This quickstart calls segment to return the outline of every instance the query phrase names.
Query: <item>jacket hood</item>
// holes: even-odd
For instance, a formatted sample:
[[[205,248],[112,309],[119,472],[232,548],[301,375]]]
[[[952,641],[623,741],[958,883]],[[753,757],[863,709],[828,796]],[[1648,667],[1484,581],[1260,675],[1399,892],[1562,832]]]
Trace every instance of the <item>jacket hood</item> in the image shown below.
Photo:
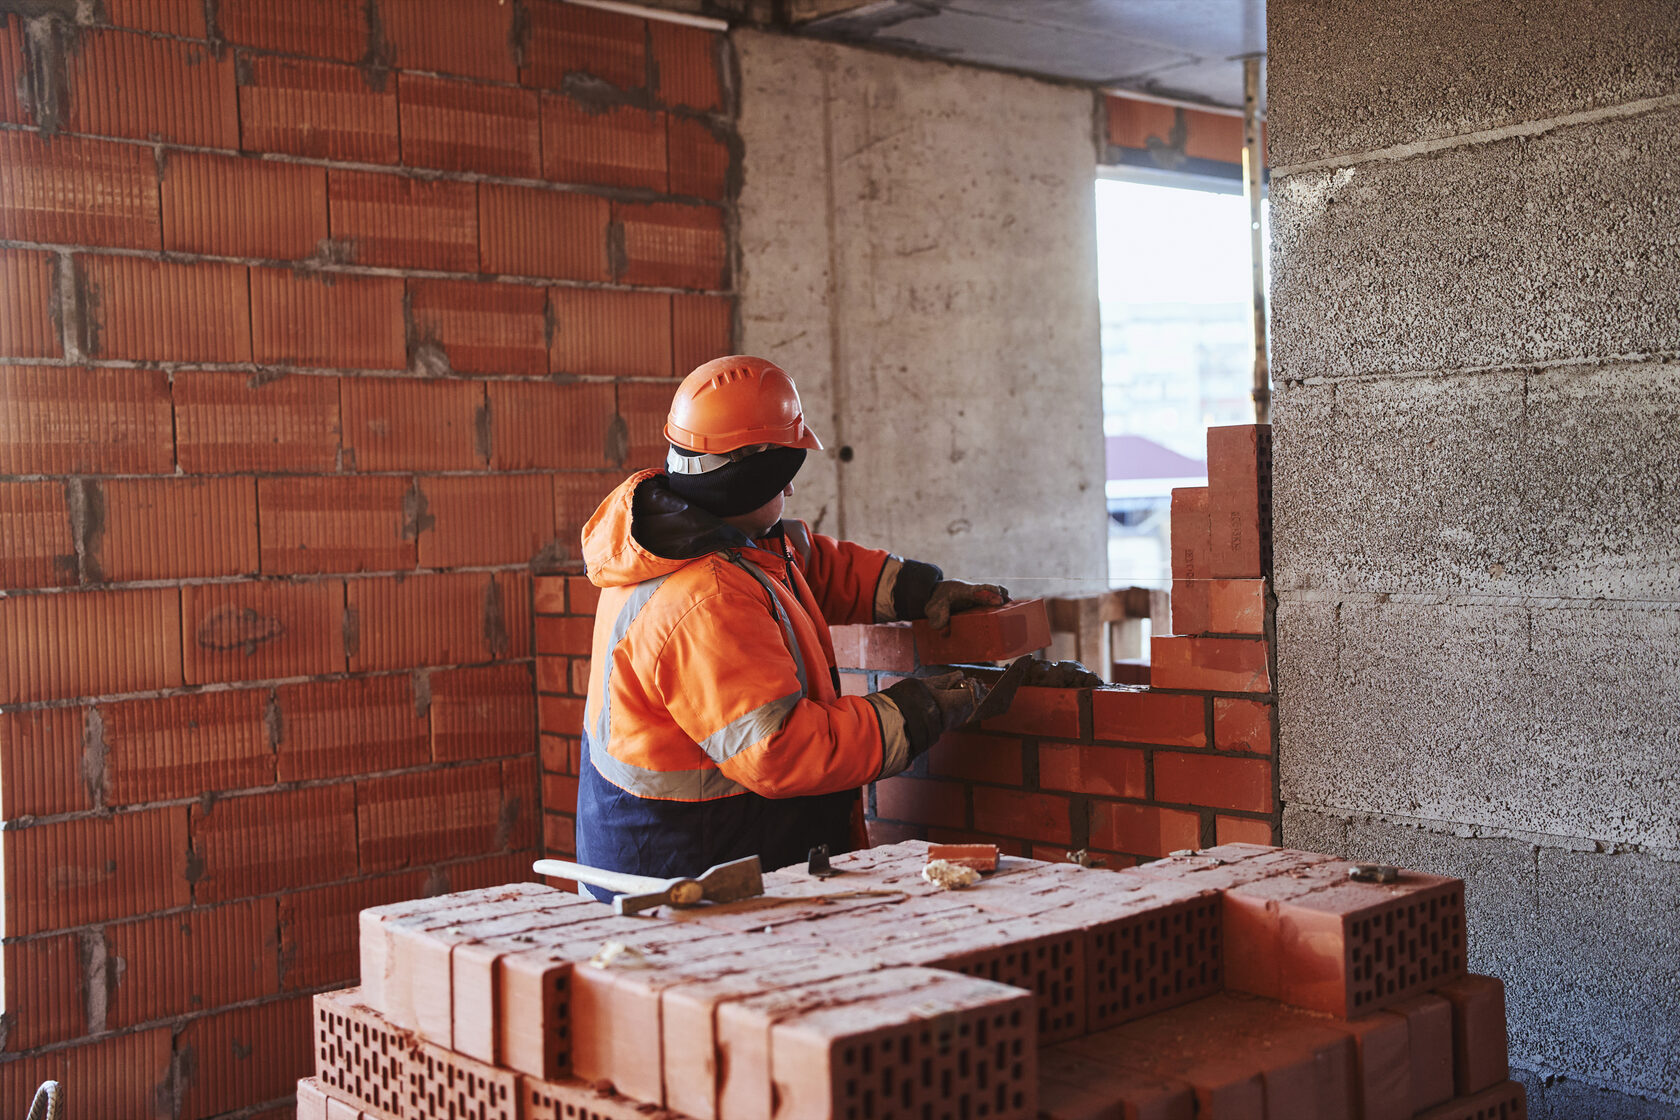
[[[583,529],[583,554],[589,579],[602,588],[639,583],[675,571],[697,557],[728,548],[751,546],[752,542],[744,533],[672,492],[664,471],[648,470],[629,477],[603,501]]]

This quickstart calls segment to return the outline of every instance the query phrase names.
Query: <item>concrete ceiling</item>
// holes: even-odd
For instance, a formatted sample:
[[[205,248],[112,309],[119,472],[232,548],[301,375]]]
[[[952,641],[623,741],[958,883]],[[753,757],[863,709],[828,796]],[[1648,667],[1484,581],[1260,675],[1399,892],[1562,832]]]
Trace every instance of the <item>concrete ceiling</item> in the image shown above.
[[[1265,52],[1265,0],[796,0],[782,11],[799,33],[915,54],[1224,107],[1242,107],[1242,56]]]

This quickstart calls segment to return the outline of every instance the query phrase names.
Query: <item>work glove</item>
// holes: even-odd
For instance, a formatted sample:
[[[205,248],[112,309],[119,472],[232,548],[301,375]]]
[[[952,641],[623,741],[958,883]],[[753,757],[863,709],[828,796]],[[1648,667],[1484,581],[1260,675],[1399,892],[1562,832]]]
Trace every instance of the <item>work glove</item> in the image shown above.
[[[943,632],[949,629],[951,614],[973,609],[1000,606],[1010,601],[1008,590],[998,585],[976,584],[958,580],[943,580],[936,584],[923,610],[923,616],[935,629]]]
[[[902,679],[882,691],[881,695],[889,699],[903,718],[909,758],[913,759],[930,749],[945,731],[961,726],[970,720],[988,688],[982,682],[959,671],[949,671],[935,676]]]

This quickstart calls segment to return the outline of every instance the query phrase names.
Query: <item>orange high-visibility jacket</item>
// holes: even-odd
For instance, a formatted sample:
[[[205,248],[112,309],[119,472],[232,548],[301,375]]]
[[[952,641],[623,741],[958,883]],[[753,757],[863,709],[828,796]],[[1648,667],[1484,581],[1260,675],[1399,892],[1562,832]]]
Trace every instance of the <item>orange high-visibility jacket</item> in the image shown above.
[[[705,513],[696,515],[702,531],[670,556],[657,555],[644,542],[657,534],[636,522],[635,493],[657,470],[628,478],[604,501],[583,531],[588,576],[602,591],[595,624],[579,805],[579,859],[602,866],[653,874],[693,874],[713,863],[757,850],[770,861],[804,858],[803,833],[791,814],[822,815],[815,795],[843,794],[845,809],[856,803],[856,790],[909,764],[903,718],[890,699],[839,696],[829,624],[864,623],[893,618],[892,586],[907,563],[883,552],[811,533],[803,522],[783,522],[784,531],[757,543]],[[762,800],[806,799],[804,805],[763,805]]]

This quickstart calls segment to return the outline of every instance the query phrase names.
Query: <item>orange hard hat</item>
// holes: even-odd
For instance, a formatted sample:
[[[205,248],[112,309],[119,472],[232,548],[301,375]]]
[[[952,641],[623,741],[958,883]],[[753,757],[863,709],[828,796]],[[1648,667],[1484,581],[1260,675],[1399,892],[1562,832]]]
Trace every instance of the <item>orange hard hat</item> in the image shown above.
[[[683,380],[672,402],[664,432],[669,442],[688,451],[719,454],[758,444],[821,450],[821,442],[804,423],[800,401],[792,378],[773,363],[757,357],[740,355],[717,358],[700,365]]]

